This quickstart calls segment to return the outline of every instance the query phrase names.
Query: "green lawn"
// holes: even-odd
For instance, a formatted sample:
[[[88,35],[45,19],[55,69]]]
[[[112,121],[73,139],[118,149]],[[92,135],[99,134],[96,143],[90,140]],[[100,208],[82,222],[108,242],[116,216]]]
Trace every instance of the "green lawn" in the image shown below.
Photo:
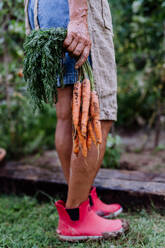
[[[66,247],[69,248],[73,247],[80,248],[97,248],[95,247],[104,248],[138,248],[142,247],[149,248],[165,248],[165,210],[164,212],[164,216],[159,214],[156,210],[152,210],[149,214],[144,210],[136,213],[132,212],[122,214],[121,217],[129,220],[131,228],[129,233],[117,240],[101,242],[91,242],[71,244],[66,242],[59,241],[56,235],[55,231],[58,219],[56,211],[53,202],[39,204],[35,198],[31,198],[26,196],[22,197],[10,196],[0,196],[0,248],[38,248],[42,247],[46,248],[55,247],[62,248]]]

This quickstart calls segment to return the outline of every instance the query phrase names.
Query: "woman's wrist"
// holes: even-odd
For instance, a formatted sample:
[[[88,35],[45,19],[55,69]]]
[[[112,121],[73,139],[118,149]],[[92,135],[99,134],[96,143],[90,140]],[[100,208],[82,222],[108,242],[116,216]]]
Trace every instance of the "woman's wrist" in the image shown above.
[[[87,21],[87,16],[88,10],[86,9],[82,9],[80,8],[79,10],[73,11],[75,10],[71,11],[70,16],[70,21],[74,21],[78,20],[82,21],[80,20],[85,21]]]
[[[69,2],[70,21],[68,27],[67,32],[67,36],[64,42],[64,46],[67,50],[69,53],[78,58],[78,60],[76,63],[75,68],[77,69],[81,67],[88,57],[90,52],[91,44],[88,28],[88,24],[87,19],[88,11],[87,0],[68,0]]]
[[[71,23],[73,21],[83,22],[87,22],[88,8],[87,4],[87,0],[69,0],[69,5],[70,19]]]

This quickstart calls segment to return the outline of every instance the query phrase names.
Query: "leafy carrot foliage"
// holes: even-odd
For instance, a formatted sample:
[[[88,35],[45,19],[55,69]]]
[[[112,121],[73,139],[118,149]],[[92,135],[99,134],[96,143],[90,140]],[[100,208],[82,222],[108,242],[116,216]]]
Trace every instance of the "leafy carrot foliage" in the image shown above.
[[[23,73],[28,85],[28,89],[30,93],[34,107],[39,107],[41,110],[43,107],[43,102],[53,104],[54,100],[57,101],[57,87],[58,79],[63,86],[63,58],[64,54],[63,43],[67,33],[66,29],[60,28],[55,28],[57,29],[52,28],[47,30],[36,30],[32,31],[30,35],[26,39],[24,46],[25,55],[24,64],[24,68]]]

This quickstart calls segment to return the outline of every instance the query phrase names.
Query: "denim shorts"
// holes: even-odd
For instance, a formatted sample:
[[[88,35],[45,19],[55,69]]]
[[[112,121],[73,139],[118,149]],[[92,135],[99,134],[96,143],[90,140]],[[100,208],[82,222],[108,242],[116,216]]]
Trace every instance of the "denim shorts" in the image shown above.
[[[39,0],[38,3],[38,10],[37,14],[38,22],[40,29],[48,29],[53,27],[55,28],[60,27],[67,28],[69,21],[69,9],[68,0]],[[75,63],[76,61],[75,59],[70,57],[68,53],[66,53],[64,59],[63,58],[64,74],[64,85],[67,85],[74,84],[77,79],[78,74],[74,67],[75,67]],[[32,30],[35,29],[34,16],[34,10],[35,0],[29,0],[28,7],[28,11],[29,23]],[[58,81],[58,85],[60,88],[60,81]]]

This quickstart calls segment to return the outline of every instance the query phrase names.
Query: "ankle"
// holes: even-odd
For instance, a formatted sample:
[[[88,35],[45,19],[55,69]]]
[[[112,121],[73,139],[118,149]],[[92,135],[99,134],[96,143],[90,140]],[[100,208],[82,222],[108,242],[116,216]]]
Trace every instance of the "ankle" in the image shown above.
[[[65,205],[66,209],[71,209],[78,208],[82,202],[86,201],[87,199],[88,201],[88,198],[83,200],[81,199],[68,199],[66,203],[66,207]]]

